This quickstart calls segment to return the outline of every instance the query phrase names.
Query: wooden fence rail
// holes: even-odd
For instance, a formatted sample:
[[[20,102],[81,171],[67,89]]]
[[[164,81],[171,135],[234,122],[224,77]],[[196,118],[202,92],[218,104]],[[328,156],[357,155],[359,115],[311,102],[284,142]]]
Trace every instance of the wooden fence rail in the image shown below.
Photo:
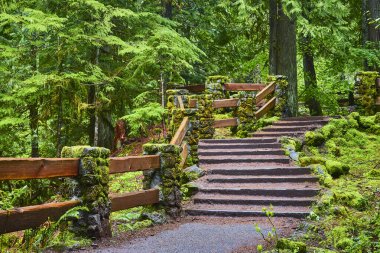
[[[189,123],[189,119],[188,117],[184,117],[183,122],[182,120],[181,124],[175,134],[170,143],[170,144],[175,145],[181,145],[182,142],[186,134],[187,128],[188,130]]]

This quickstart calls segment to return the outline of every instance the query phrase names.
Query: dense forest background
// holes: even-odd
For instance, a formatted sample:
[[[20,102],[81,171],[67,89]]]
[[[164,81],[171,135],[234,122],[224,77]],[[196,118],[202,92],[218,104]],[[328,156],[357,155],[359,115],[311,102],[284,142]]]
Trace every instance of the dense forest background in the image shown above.
[[[347,97],[353,89],[355,73],[360,70],[379,70],[380,60],[379,33],[380,0],[267,0],[212,0],[208,1],[190,0],[153,0],[149,1],[137,0],[0,0],[0,156],[7,157],[58,157],[63,146],[84,144],[111,147],[113,129],[117,119],[129,116],[136,124],[130,134],[140,135],[149,123],[161,120],[162,113],[160,92],[170,86],[203,83],[209,75],[226,75],[236,82],[264,82],[268,74],[280,74],[288,76],[293,104],[291,115],[297,114],[298,101],[303,101],[307,107],[305,112],[313,115],[340,113],[337,102],[339,96]]]

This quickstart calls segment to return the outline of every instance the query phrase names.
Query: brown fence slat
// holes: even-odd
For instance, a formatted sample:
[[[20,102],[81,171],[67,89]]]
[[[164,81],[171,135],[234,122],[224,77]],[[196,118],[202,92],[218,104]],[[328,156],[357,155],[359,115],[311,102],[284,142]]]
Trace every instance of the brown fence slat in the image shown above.
[[[268,112],[275,107],[276,101],[276,97],[273,97],[273,98],[269,100],[266,104],[255,113],[256,118],[258,119],[265,115]]]
[[[52,203],[25,207],[8,210],[0,210],[0,234],[18,231],[31,228],[35,228],[41,225],[48,220],[55,221],[59,219],[65,212],[74,207],[78,205],[81,202],[78,200],[71,201],[67,201],[58,203]]]
[[[189,122],[189,118],[185,116],[181,124],[175,134],[170,143],[170,144],[175,145],[181,145],[182,142],[187,130]]]
[[[159,155],[146,155],[142,156],[134,156],[118,157],[114,157],[110,158],[110,165],[109,169],[111,174],[128,172],[137,171],[147,170],[152,169],[156,169],[160,168],[160,159]]]
[[[274,83],[276,82],[272,82],[256,95],[256,103],[258,103],[266,97],[266,96],[275,91],[276,84]]]
[[[224,86],[225,90],[230,91],[259,91],[265,88],[266,85],[264,84],[243,83],[242,83],[225,83]]]
[[[213,102],[213,108],[215,109],[219,108],[232,107],[237,107],[239,103],[239,99],[235,98],[231,99],[229,99],[215,100]]]
[[[59,177],[67,177],[76,176],[78,173],[79,163],[79,159],[73,158],[6,158],[0,158],[0,180],[18,180],[46,178]]]
[[[201,93],[205,91],[205,84],[192,84],[194,85],[182,86],[169,86],[170,89],[187,89],[189,92],[194,93]]]
[[[187,157],[189,153],[188,147],[187,143],[183,143],[182,147],[182,151],[180,155],[181,157],[180,169],[181,167],[182,169],[184,165],[185,165]]]
[[[110,195],[111,203],[111,210],[112,212],[122,210],[139,206],[144,205],[154,204],[159,202],[159,190],[157,189],[151,189],[147,190],[136,192],[120,194],[114,194]]]
[[[216,128],[228,127],[237,126],[238,124],[238,119],[236,118],[229,118],[231,119],[227,119],[215,120],[214,123],[213,127]]]
[[[182,110],[186,109],[184,108],[184,104],[181,96],[178,96],[178,100],[181,111]]]

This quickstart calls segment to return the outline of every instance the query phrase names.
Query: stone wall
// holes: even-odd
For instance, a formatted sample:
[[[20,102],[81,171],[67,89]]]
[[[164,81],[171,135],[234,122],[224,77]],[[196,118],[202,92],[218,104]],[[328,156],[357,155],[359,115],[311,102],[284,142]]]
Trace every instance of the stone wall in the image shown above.
[[[365,115],[374,115],[377,110],[376,105],[376,100],[377,96],[380,96],[380,93],[377,92],[376,83],[376,78],[380,78],[380,74],[377,72],[359,72],[356,77],[355,89],[355,93],[354,95],[355,99],[355,103],[358,107],[359,112]]]
[[[77,177],[66,179],[65,185],[69,187],[73,188],[72,193],[76,195],[71,196],[71,198],[79,198],[81,201],[81,205],[87,208],[87,211],[80,211],[80,218],[76,221],[73,222],[72,228],[73,232],[81,236],[86,235],[91,238],[98,238],[111,236],[111,231],[109,219],[111,208],[111,203],[108,196],[109,190],[109,160],[110,150],[105,148],[84,146],[75,146],[73,147],[64,147],[61,154],[62,158],[80,158],[80,165]]]

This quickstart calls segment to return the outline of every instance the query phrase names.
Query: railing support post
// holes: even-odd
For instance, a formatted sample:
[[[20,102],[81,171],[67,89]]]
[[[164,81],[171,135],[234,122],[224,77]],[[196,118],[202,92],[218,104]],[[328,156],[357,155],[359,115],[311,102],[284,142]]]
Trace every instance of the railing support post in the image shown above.
[[[180,154],[182,150],[180,146],[168,144],[146,144],[143,146],[144,154],[151,155],[160,155],[160,169],[153,171],[144,171],[144,188],[148,189],[156,187],[160,189],[160,202],[164,207],[168,215],[172,217],[176,217],[180,216],[182,210],[181,203],[180,181],[182,172],[180,166]]]
[[[71,184],[73,198],[74,197],[80,198],[82,206],[86,207],[88,211],[81,211],[79,220],[73,222],[73,226],[72,229],[74,233],[82,236],[86,235],[90,238],[99,238],[111,236],[111,229],[109,219],[111,208],[111,203],[108,196],[109,188],[109,160],[110,150],[100,147],[78,146],[72,147],[64,147],[61,154],[62,158],[80,158],[78,176],[72,179],[67,179],[66,184]]]
[[[247,137],[249,132],[253,129],[256,122],[255,114],[256,108],[255,98],[244,93],[240,96],[240,104],[236,109],[236,115],[238,118],[239,126],[238,124],[236,136],[237,134],[237,136],[242,138]]]

